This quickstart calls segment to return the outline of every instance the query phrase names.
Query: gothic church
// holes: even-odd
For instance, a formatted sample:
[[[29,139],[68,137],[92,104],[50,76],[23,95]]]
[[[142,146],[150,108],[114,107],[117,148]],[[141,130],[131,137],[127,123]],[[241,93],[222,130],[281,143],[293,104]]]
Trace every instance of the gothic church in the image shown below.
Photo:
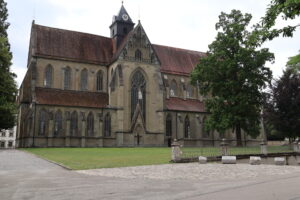
[[[199,93],[198,88],[190,84],[190,73],[205,53],[160,45],[151,43],[140,21],[135,25],[122,4],[119,14],[114,17],[110,27],[111,38],[91,34],[54,28],[38,25],[33,22],[31,30],[30,44],[28,58],[27,72],[21,86],[18,100],[19,104],[17,142],[17,147],[112,147],[135,146],[169,146],[172,140],[176,139],[186,146],[206,146],[214,145],[221,140],[218,132],[206,132],[204,128],[207,115],[203,102],[203,98]],[[234,140],[234,133],[229,132],[222,136]],[[248,138],[244,135],[243,140]]]

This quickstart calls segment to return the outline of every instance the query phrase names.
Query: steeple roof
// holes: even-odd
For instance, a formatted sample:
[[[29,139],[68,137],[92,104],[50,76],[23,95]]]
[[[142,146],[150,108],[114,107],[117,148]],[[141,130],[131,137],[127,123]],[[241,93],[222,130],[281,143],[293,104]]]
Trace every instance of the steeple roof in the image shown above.
[[[130,17],[128,13],[123,5],[122,3],[122,5],[119,12],[117,16],[113,16],[115,17],[114,20],[115,21],[122,21],[128,23],[133,23],[131,18]]]

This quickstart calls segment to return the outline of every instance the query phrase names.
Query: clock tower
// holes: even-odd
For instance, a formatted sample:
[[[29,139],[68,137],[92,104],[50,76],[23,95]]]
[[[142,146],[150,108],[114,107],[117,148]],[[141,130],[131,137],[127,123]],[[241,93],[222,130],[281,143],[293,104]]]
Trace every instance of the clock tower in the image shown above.
[[[111,39],[112,38],[115,40],[116,44],[116,48],[118,48],[125,36],[133,29],[134,25],[134,24],[131,19],[123,5],[123,3],[117,16],[113,16],[112,24],[110,26]]]

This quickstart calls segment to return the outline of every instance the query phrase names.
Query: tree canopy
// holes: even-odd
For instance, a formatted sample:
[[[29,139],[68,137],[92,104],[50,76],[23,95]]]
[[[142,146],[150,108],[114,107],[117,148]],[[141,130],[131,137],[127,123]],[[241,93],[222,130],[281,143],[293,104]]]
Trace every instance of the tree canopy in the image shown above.
[[[10,47],[7,36],[7,29],[10,23],[6,22],[8,14],[7,12],[6,3],[2,0],[0,0],[0,95],[0,129],[12,128],[15,124],[16,104],[15,102],[17,93],[16,84],[14,79],[16,75],[10,71],[12,55],[10,51]]]
[[[260,118],[261,106],[263,103],[263,96],[260,90],[265,87],[267,82],[271,81],[272,75],[271,71],[264,65],[268,61],[273,61],[274,56],[267,48],[257,49],[257,46],[260,46],[259,40],[250,40],[251,32],[247,30],[252,17],[250,14],[244,14],[237,10],[233,10],[228,14],[222,12],[219,17],[219,21],[216,25],[216,30],[219,31],[215,40],[209,45],[209,49],[206,57],[202,58],[192,73],[191,77],[193,84],[199,84],[200,94],[210,96],[205,101],[206,108],[210,113],[207,123],[207,128],[211,130],[216,130],[222,134],[229,129],[233,129],[236,133],[236,137],[238,141],[238,145],[241,145],[241,129],[253,136],[258,135],[260,130]]]
[[[293,33],[296,29],[296,28],[300,26],[300,22],[298,20],[298,24],[292,25],[291,24],[280,28],[274,28],[277,19],[281,16],[283,20],[294,19],[295,19],[300,16],[300,0],[271,0],[270,4],[269,4],[265,15],[262,19],[261,24],[258,25],[263,42],[264,41],[268,39],[271,40],[276,37],[277,37],[282,34],[285,37],[292,37]]]
[[[299,54],[295,55],[296,56],[289,57],[289,59],[287,63],[287,67],[291,69],[292,71],[296,72],[300,72],[300,52],[299,50]]]
[[[300,78],[300,74],[295,72],[293,69],[287,67],[282,76],[274,82],[270,88],[264,111],[264,118],[268,126],[270,126],[276,131],[276,135],[282,135],[291,139],[295,139],[296,137],[300,137]]]

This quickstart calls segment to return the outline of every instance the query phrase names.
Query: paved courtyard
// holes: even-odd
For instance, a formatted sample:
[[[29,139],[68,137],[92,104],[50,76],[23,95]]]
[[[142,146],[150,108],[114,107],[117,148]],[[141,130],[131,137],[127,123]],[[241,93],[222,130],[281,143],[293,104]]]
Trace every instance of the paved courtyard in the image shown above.
[[[300,199],[300,167],[296,166],[279,166],[267,165],[251,166],[247,164],[228,165],[216,164],[212,164],[200,165],[196,163],[184,164],[173,164],[163,165],[91,170],[73,171],[67,170],[56,165],[25,152],[14,150],[0,150],[0,200],[18,199],[27,200],[50,200],[70,199],[74,200],[111,199],[223,199],[244,199],[268,199],[273,200],[277,199],[281,200],[286,199],[293,200]]]

